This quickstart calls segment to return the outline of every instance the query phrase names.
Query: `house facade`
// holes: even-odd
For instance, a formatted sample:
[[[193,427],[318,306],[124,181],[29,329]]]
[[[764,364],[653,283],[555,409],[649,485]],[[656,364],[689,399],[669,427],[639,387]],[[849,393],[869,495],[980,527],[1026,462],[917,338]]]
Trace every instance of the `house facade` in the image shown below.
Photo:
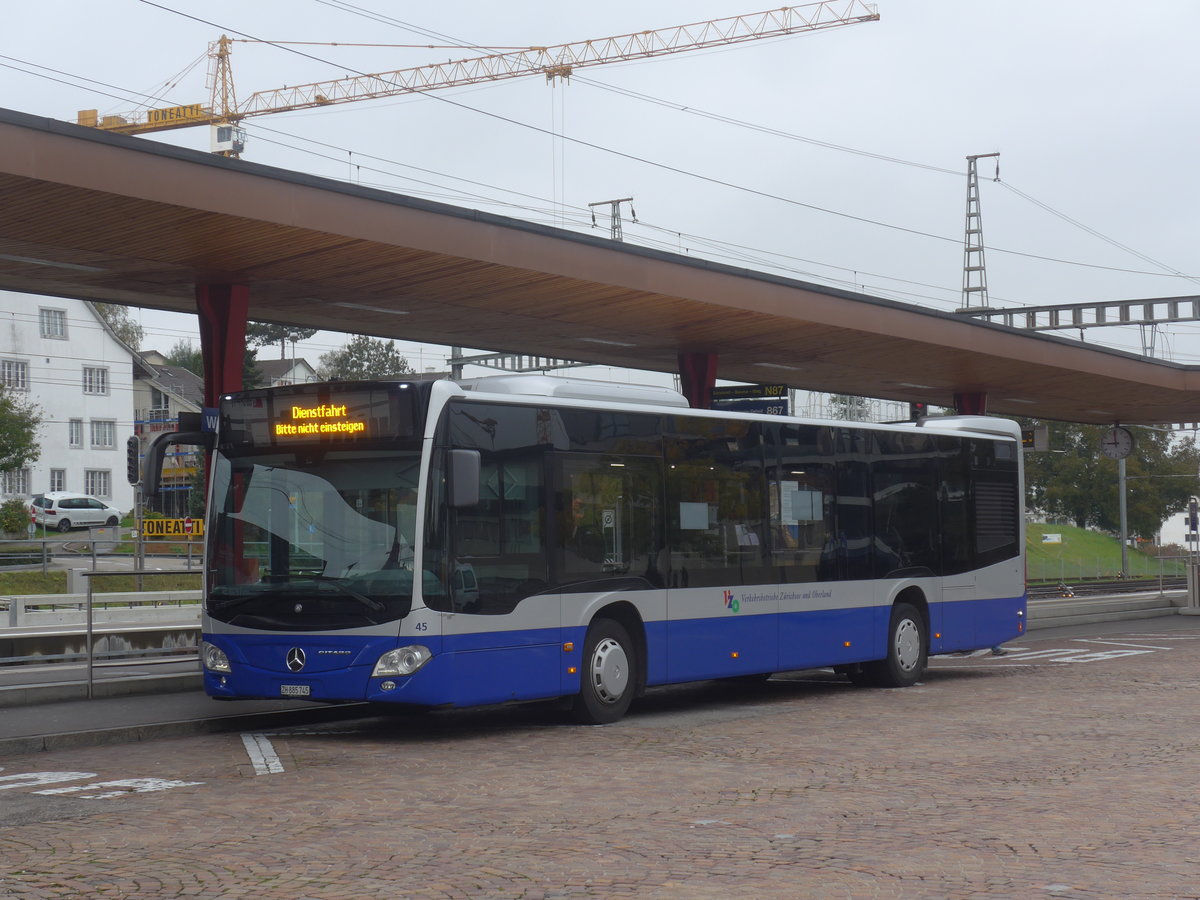
[[[304,358],[293,358],[291,359],[278,359],[256,360],[255,366],[262,373],[264,380],[263,387],[269,387],[309,383],[313,383],[320,380],[311,365]]]
[[[92,494],[126,511],[134,507],[134,490],[126,478],[126,441],[134,432],[133,380],[136,354],[112,332],[89,302],[0,291],[0,381],[21,402],[31,402],[41,409],[42,422],[38,436],[41,457],[23,469],[0,473],[0,499],[19,498],[27,501],[35,494],[58,490]]]

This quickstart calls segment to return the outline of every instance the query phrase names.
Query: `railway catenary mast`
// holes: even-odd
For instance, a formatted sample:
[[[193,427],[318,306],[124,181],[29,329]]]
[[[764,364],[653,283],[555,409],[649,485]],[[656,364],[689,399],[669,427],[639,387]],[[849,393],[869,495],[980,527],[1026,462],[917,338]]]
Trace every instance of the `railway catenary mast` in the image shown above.
[[[209,83],[211,91],[209,105],[196,104],[147,110],[143,113],[99,117],[96,110],[80,110],[76,122],[110,132],[133,135],[203,125],[234,127],[247,117],[322,107],[334,104],[382,98],[542,73],[548,79],[568,77],[578,68],[709,48],[879,20],[876,6],[859,0],[826,0],[820,2],[610,37],[519,50],[256,92],[237,102],[230,63],[232,39],[223,35],[209,47]]]

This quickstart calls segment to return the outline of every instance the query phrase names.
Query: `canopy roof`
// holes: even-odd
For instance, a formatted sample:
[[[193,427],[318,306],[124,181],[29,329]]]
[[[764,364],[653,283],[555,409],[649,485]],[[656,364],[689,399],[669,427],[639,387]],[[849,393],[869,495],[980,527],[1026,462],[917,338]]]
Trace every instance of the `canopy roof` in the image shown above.
[[[197,282],[248,284],[252,319],[416,341],[500,350],[667,372],[676,372],[680,352],[717,353],[719,378],[950,406],[956,392],[986,392],[988,412],[1094,423],[1200,422],[1200,370],[860,294],[319,178],[0,109],[0,288],[194,313]]]

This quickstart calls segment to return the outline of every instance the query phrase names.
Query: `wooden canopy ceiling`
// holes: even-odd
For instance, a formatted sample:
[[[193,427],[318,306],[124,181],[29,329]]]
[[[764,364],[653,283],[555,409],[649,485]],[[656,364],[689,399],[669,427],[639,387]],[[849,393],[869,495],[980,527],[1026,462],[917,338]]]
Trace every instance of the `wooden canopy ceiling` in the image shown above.
[[[1200,370],[857,294],[431,202],[0,110],[0,289],[194,313],[197,282],[247,284],[252,319],[408,340],[525,353],[674,373],[680,352],[716,352],[722,380],[781,383],[818,390],[952,406],[955,392],[986,392],[989,412],[1093,423],[1200,422]]]

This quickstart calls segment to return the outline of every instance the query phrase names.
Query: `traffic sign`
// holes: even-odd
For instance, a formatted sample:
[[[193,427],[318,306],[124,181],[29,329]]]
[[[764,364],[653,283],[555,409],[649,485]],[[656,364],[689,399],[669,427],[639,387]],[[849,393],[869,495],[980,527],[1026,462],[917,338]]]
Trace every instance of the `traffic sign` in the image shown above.
[[[186,538],[203,535],[203,520],[199,519],[183,518],[185,519],[144,519],[142,523],[142,533],[145,538]]]
[[[767,398],[788,398],[788,386],[781,384],[753,384],[751,385],[738,385],[714,387],[712,391],[713,402],[736,400],[741,400]]]

